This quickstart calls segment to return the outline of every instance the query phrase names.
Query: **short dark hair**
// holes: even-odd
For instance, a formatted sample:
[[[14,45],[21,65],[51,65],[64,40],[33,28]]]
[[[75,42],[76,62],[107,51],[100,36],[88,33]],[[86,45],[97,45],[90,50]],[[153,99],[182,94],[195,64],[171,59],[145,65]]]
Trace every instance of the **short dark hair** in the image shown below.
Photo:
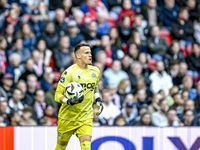
[[[76,53],[81,47],[85,46],[90,47],[90,45],[86,43],[83,43],[76,45],[74,49],[74,53]]]

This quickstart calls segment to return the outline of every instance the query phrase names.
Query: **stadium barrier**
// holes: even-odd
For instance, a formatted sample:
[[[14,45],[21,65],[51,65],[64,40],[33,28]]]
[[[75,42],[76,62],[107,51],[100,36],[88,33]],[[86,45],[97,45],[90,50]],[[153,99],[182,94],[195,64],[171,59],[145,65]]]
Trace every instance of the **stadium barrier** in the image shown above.
[[[93,127],[93,136],[92,141],[91,150],[200,150],[200,127],[180,127],[176,128],[170,127],[163,128],[149,127]],[[56,143],[56,127],[45,127],[38,126],[34,127],[0,127],[0,150],[54,150]],[[78,140],[74,134],[68,144],[67,150],[80,150],[80,145]]]

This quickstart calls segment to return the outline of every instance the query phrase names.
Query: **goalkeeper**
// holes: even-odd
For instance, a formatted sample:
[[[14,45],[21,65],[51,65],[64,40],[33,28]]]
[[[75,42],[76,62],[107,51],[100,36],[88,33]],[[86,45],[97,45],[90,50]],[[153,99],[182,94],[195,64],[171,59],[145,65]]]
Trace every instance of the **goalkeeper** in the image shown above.
[[[98,68],[91,65],[92,63],[92,59],[91,50],[89,44],[79,44],[75,46],[74,51],[77,63],[73,65],[68,68],[63,72],[57,87],[55,95],[55,101],[62,103],[62,105],[59,111],[58,119],[57,134],[57,144],[55,150],[65,150],[67,146],[69,140],[72,134],[76,133],[77,138],[78,137],[80,142],[81,150],[90,150],[91,144],[92,132],[93,110],[92,105],[95,97],[97,108],[98,106],[98,112],[95,114],[99,116],[103,109],[102,101],[98,92],[98,81],[100,76],[100,72]],[[76,82],[81,84],[85,94],[80,97],[76,96],[70,99],[67,99],[64,94],[66,85],[71,82]]]

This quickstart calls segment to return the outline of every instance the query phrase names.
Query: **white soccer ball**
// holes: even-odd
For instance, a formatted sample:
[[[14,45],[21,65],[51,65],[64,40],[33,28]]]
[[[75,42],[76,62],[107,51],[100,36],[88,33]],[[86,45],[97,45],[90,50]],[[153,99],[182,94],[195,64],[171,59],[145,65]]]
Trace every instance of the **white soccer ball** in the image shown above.
[[[68,99],[74,97],[74,96],[78,96],[79,97],[83,95],[81,94],[85,94],[83,92],[83,88],[82,87],[79,83],[75,82],[72,82],[68,84],[67,85],[65,89],[65,94]]]

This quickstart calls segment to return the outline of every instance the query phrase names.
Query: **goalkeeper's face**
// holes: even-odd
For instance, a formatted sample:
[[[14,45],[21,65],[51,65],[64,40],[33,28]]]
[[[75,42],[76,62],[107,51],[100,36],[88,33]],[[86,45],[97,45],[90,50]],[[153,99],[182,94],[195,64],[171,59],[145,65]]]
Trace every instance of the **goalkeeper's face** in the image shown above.
[[[82,47],[81,47],[80,51],[81,57],[82,58],[80,58],[82,63],[86,65],[91,65],[92,63],[92,58],[91,51],[90,47],[84,46]]]

